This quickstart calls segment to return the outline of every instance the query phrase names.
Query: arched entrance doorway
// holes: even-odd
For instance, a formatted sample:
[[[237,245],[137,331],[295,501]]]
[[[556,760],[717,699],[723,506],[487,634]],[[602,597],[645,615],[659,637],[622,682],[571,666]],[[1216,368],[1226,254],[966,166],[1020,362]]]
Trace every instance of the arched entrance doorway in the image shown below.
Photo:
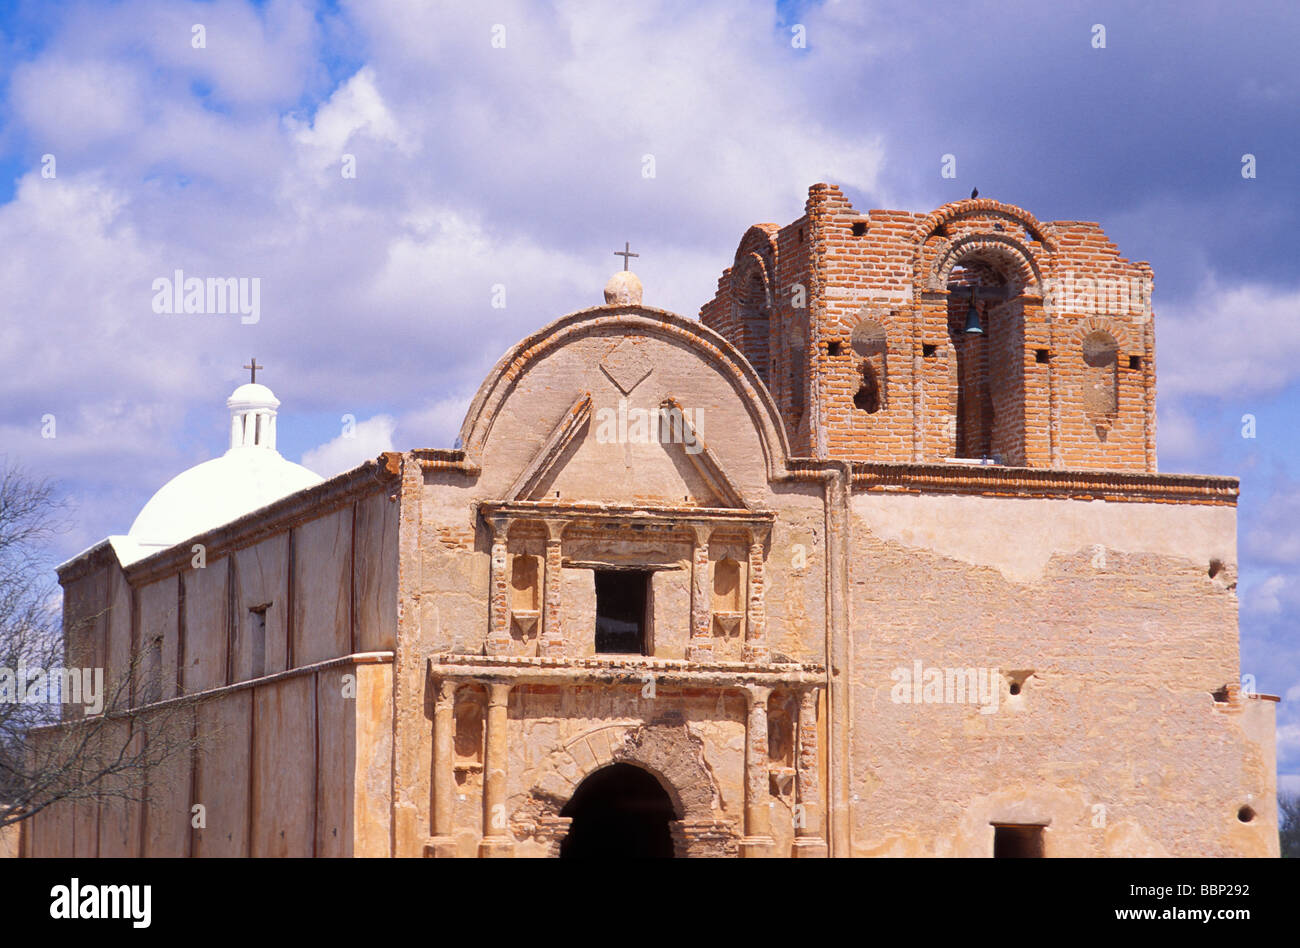
[[[626,763],[615,763],[595,771],[581,783],[561,812],[561,816],[572,817],[572,823],[560,849],[561,857],[588,858],[668,858],[674,855],[669,822],[677,818],[670,798],[656,778],[642,768]]]

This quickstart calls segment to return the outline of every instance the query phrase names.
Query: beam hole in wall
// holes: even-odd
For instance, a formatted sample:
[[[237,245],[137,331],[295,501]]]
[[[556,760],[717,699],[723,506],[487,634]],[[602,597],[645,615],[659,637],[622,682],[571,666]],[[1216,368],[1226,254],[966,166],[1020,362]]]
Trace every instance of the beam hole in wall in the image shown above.
[[[1209,578],[1213,579],[1218,576],[1223,569],[1224,564],[1219,558],[1214,558],[1210,560],[1208,568],[1208,574]]]
[[[853,236],[858,237],[864,236],[867,231],[867,226],[866,222],[860,221],[852,223],[852,232]]]
[[[842,352],[842,343],[839,341],[832,341],[827,343],[827,352],[829,356],[839,356]]]
[[[938,348],[937,344],[929,343],[924,343],[922,346],[922,354],[924,358],[931,358],[935,356]]]
[[[1050,353],[1048,349],[1035,349],[1035,361],[1039,364],[1048,364],[1050,360]]]
[[[1025,688],[1025,684],[1030,676],[1034,674],[1033,670],[1009,670],[1004,673],[1007,683],[1009,696],[1014,697],[1020,697],[1024,692]]]
[[[994,824],[994,858],[1043,858],[1044,854],[1043,838],[1044,834],[1044,825]]]
[[[1249,806],[1242,806],[1237,813],[1238,820],[1243,823],[1249,823],[1253,821],[1256,815],[1254,810]]]
[[[647,610],[651,572],[636,570],[595,570],[596,613],[595,652],[600,653],[629,654],[647,654]]]
[[[1128,362],[1128,368],[1134,370],[1140,370],[1142,367],[1142,356],[1130,355]]]

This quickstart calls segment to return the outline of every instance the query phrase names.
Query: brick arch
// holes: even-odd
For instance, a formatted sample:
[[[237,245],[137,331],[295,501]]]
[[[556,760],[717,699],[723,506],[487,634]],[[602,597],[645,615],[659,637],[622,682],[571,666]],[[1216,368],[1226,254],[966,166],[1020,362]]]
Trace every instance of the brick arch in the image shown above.
[[[769,262],[759,253],[751,252],[738,257],[732,269],[732,298],[738,300],[743,298],[751,281],[756,275],[764,287],[764,303],[771,309],[775,302],[772,291],[772,274]]]
[[[759,253],[751,252],[737,258],[731,272],[731,297],[733,301],[734,317],[739,330],[738,347],[771,388],[767,364],[757,364],[753,354],[760,352],[770,357],[770,327],[775,305],[771,270],[767,261]],[[753,326],[744,317],[742,311],[752,307],[761,308],[767,315],[767,332],[761,340],[754,335]],[[761,299],[754,299],[751,289],[756,284],[761,285]]]
[[[946,290],[949,277],[955,266],[972,257],[988,262],[1020,282],[1023,288],[1042,284],[1042,272],[1034,255],[1022,242],[1007,234],[993,232],[968,235],[947,241],[939,250],[927,274],[920,273],[923,263],[921,255],[917,254],[915,280],[919,288],[934,291]]]
[[[751,256],[756,256],[762,261],[766,272],[770,275],[774,271],[776,255],[774,236],[780,229],[774,224],[753,225],[746,231],[738,245],[733,261],[733,271],[738,270],[744,260]]]
[[[542,776],[514,807],[510,820],[517,836],[535,834],[557,855],[570,821],[559,814],[583,781],[596,772],[614,763],[633,764],[653,776],[670,799],[674,813],[673,832],[680,855],[720,855],[733,850],[736,835],[722,815],[721,795],[703,753],[703,740],[692,734],[684,723],[664,722],[643,723],[625,722],[600,726],[580,734],[552,752],[538,768]]]
[[[1071,338],[1072,345],[1076,348],[1081,347],[1085,338],[1095,332],[1104,332],[1108,334],[1116,341],[1119,352],[1131,351],[1133,343],[1123,320],[1105,317],[1088,317],[1078,322],[1074,329]]]
[[[926,216],[917,226],[911,238],[917,246],[923,245],[937,229],[960,218],[982,213],[1005,216],[1018,222],[1037,235],[1048,253],[1056,253],[1058,242],[1053,229],[1039,221],[1033,214],[1018,206],[987,199],[969,199],[946,204]]]

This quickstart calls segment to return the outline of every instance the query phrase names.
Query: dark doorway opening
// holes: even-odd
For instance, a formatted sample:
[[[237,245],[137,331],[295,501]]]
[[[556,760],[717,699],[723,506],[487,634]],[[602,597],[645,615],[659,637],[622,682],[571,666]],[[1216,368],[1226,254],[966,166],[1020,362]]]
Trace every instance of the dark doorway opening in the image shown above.
[[[618,762],[598,770],[584,780],[560,813],[573,821],[560,850],[561,858],[669,858],[674,855],[669,823],[675,816],[671,800],[656,778],[642,768]]]
[[[1040,858],[1044,857],[1043,844],[1043,835],[1044,827],[1040,825],[994,825],[994,858]]]
[[[601,653],[647,654],[647,610],[650,572],[619,570],[597,570],[595,574],[596,614],[595,651]]]

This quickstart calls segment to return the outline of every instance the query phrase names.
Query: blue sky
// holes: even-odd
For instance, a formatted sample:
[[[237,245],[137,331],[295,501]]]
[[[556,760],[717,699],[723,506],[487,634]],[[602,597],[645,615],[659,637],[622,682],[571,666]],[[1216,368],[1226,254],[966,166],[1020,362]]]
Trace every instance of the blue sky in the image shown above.
[[[1233,474],[1242,477],[1239,538],[1242,662],[1261,690],[1291,696],[1280,708],[1279,749],[1290,786],[1300,780],[1300,650],[1293,626],[1300,611],[1300,437],[1300,288],[1295,240],[1300,192],[1300,16],[1294,4],[1112,3],[887,4],[812,2],[473,3],[124,0],[58,3],[0,0],[0,282],[6,292],[0,346],[0,453],[59,479],[78,510],[60,557],[126,528],[153,491],[175,473],[224,449],[226,397],[255,353],[282,402],[281,449],[330,473],[386,448],[450,445],[476,384],[509,344],[558,315],[594,304],[624,240],[632,241],[649,303],[694,316],[750,223],[797,218],[812,182],[837,182],[857,205],[925,211],[979,189],[1047,220],[1098,220],[1125,255],[1154,266],[1161,470]],[[252,327],[229,317],[162,318],[151,311],[151,280],[180,268],[192,274],[260,277],[263,319]],[[360,421],[356,440],[338,439],[344,413]],[[957,155],[957,180],[939,177],[943,154]],[[39,437],[43,414],[56,415],[58,438]],[[340,155],[356,155],[356,179],[340,176]],[[1255,155],[1257,177],[1242,178],[1242,155]],[[490,306],[493,285],[506,286],[506,308]],[[57,178],[40,176],[45,154],[55,155]],[[641,177],[643,155],[655,155],[656,178]],[[1256,438],[1241,437],[1244,414],[1256,417]],[[491,45],[494,25],[505,26],[505,48]],[[1105,26],[1106,48],[1093,47],[1095,25]],[[192,45],[194,24],[205,27],[204,48]]]

